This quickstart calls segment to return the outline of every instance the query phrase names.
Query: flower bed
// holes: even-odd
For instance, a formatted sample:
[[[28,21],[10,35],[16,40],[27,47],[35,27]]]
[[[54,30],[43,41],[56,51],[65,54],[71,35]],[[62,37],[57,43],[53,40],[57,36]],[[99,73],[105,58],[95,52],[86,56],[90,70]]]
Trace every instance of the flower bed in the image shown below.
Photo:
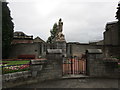
[[[16,72],[29,70],[29,64],[26,64],[22,65],[6,65],[2,66],[2,73],[4,74]]]
[[[0,63],[0,68],[2,68],[2,73],[4,74],[11,73],[15,72],[26,71],[30,69],[29,67],[30,65],[29,66],[29,61],[2,61],[4,62]]]

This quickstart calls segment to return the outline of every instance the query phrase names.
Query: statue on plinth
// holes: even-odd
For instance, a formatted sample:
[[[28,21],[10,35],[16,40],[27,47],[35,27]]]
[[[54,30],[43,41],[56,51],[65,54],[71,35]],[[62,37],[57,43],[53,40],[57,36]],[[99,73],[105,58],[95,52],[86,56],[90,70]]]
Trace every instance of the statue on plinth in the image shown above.
[[[65,41],[65,38],[62,32],[63,30],[63,23],[61,18],[60,18],[58,23],[57,30],[55,37],[55,41]]]

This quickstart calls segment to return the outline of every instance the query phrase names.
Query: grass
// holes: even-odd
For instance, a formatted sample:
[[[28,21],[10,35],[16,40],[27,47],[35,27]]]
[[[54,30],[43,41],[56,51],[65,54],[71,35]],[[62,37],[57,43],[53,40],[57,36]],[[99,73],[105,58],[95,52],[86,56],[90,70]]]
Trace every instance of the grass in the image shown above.
[[[23,60],[25,61],[2,61],[2,63],[6,63],[8,65],[12,65],[23,64],[27,64],[31,61],[27,60]]]

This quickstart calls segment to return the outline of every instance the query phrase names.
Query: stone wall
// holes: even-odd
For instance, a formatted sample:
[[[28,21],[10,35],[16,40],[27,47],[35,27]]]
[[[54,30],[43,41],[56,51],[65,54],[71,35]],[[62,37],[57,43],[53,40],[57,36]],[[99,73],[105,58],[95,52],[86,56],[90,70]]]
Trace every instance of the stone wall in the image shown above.
[[[19,78],[26,78],[30,76],[31,76],[31,72],[29,71],[23,71],[21,72],[17,72],[13,73],[5,74],[2,76],[3,82],[14,80],[18,79]]]
[[[120,46],[113,46],[109,45],[111,46],[104,46],[104,49],[103,50],[105,55],[103,56],[107,57],[111,57],[118,58],[120,59]]]
[[[9,58],[17,58],[19,54],[20,55],[35,55],[37,59],[38,58],[41,57],[39,56],[45,57],[46,53],[46,46],[45,48],[43,43],[20,43],[22,44],[18,44],[12,45],[10,52]]]
[[[53,52],[49,53],[48,51],[47,56],[47,61],[46,65],[42,71],[43,72],[39,72],[41,73],[39,74],[41,79],[47,80],[45,79],[49,80],[47,79],[58,79],[62,77],[62,61],[63,57],[62,59],[62,53],[57,53],[55,50],[56,53]],[[57,50],[58,52],[58,49],[54,49]]]
[[[118,62],[114,60],[108,59],[103,59],[103,57],[102,53],[89,53],[88,51],[87,56],[87,75],[91,76],[92,77],[105,77],[114,78],[118,78]]]
[[[47,60],[31,60],[30,69],[30,71],[24,71],[12,73],[7,74],[3,74],[2,77],[2,87],[5,88],[9,88],[21,85],[28,84],[36,83],[42,81],[46,79],[43,78],[42,80],[39,74],[40,73],[42,73],[42,71],[45,65]]]
[[[50,54],[50,51],[47,55],[47,60],[31,60],[30,65],[30,71],[19,72],[15,73],[7,74],[3,75],[3,80],[2,78],[3,84],[3,88],[8,88],[17,86],[22,85],[36,83],[47,80],[55,79],[59,79],[62,78],[62,63],[63,59],[62,54],[62,50],[60,49],[57,49],[53,50]]]
[[[93,45],[87,44],[73,43],[67,43],[67,55],[68,57],[73,56],[81,57],[82,54],[85,54],[86,50],[89,49],[102,49],[102,46],[100,45]]]

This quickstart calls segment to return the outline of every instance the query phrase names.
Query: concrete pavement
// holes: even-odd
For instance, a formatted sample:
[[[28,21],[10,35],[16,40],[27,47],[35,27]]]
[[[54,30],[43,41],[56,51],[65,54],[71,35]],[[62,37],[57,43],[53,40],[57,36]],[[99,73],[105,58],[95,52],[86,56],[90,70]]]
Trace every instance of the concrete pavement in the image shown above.
[[[117,79],[103,79],[97,78],[99,79],[95,78],[95,79],[93,78],[89,79],[91,78],[86,78],[84,79],[67,79],[53,80],[44,81],[39,83],[29,85],[25,85],[16,87],[14,88],[118,88],[118,86],[119,80]]]

